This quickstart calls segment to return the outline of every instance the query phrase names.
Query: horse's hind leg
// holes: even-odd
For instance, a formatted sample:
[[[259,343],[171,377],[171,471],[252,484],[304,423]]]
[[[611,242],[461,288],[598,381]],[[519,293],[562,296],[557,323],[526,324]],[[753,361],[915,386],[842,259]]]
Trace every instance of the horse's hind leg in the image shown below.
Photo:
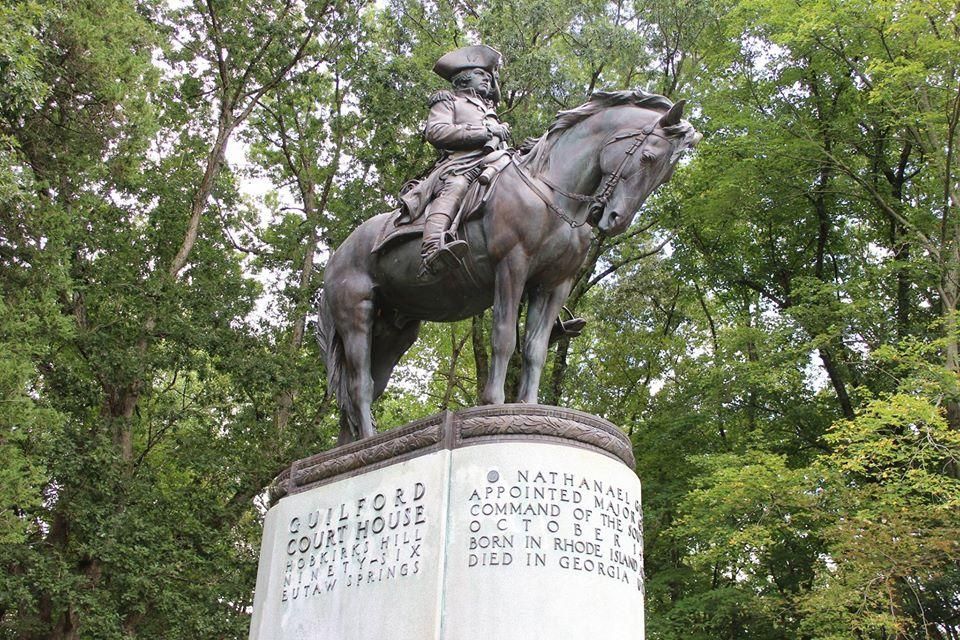
[[[380,320],[375,323],[374,331],[371,368],[374,386],[373,399],[375,400],[381,396],[387,386],[391,373],[401,358],[417,339],[421,323],[414,319],[399,327],[387,321]]]
[[[537,289],[530,291],[523,351],[523,360],[520,389],[518,395],[518,403],[537,403],[540,379],[548,350],[550,334],[554,323],[571,289],[572,281],[567,281],[552,289]]]
[[[373,421],[371,409],[374,393],[374,386],[371,368],[371,355],[375,309],[372,284],[366,276],[355,274],[350,278],[344,278],[345,286],[338,290],[331,300],[331,304],[337,327],[343,342],[344,360],[344,371],[349,400],[345,403],[348,415],[345,420],[341,416],[341,442],[347,439],[343,426],[350,427],[350,441],[373,436],[376,432]]]

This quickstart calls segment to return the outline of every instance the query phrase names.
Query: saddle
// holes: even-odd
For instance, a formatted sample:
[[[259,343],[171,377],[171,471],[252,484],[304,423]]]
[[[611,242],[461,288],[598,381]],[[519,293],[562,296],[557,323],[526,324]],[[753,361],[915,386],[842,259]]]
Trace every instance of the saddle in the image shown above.
[[[500,174],[498,173],[486,181],[475,181],[469,188],[463,199],[450,229],[447,233],[453,238],[462,240],[466,239],[461,229],[463,223],[479,216],[488,197]],[[394,242],[412,236],[422,236],[427,215],[422,215],[410,222],[401,222],[401,210],[398,208],[391,212],[389,217],[382,226],[371,252],[375,254],[382,251]]]

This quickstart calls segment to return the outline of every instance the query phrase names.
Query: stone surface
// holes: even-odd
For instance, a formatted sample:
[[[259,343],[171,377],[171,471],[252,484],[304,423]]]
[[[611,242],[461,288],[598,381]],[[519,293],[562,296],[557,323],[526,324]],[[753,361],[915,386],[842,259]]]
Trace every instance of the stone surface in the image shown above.
[[[571,640],[599,636],[612,640],[643,639],[642,523],[639,486],[627,440],[614,426],[594,416],[553,407],[510,405],[447,413],[295,463],[279,480],[279,498],[266,517],[251,634],[251,639],[368,639],[503,640],[541,638]]]
[[[622,463],[586,450],[555,444],[511,442],[456,449],[452,454],[444,595],[444,640],[472,640],[480,638],[643,638],[642,537],[640,519],[640,484],[635,474]]]
[[[345,638],[389,638],[417,640],[437,637],[443,539],[446,508],[448,451],[441,451],[361,474],[284,498],[268,512],[265,525],[251,638],[295,640]]]

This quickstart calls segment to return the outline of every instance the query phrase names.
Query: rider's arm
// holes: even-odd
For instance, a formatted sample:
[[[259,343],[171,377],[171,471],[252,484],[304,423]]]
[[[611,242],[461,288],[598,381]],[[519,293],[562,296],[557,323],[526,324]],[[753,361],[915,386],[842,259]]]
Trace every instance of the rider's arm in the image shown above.
[[[452,99],[441,98],[434,100],[424,130],[425,137],[432,145],[442,150],[471,150],[480,148],[491,138],[491,134],[483,123],[471,123],[459,124],[455,123],[454,113],[455,105]]]

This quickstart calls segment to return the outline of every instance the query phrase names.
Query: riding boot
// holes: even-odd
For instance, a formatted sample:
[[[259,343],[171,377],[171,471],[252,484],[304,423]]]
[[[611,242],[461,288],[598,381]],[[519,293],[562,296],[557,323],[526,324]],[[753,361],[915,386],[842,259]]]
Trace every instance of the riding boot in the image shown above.
[[[446,231],[452,221],[448,213],[436,212],[430,212],[425,222],[421,252],[423,263],[421,273],[436,273],[457,268],[468,251],[467,243],[461,240],[451,240],[446,237]]]

